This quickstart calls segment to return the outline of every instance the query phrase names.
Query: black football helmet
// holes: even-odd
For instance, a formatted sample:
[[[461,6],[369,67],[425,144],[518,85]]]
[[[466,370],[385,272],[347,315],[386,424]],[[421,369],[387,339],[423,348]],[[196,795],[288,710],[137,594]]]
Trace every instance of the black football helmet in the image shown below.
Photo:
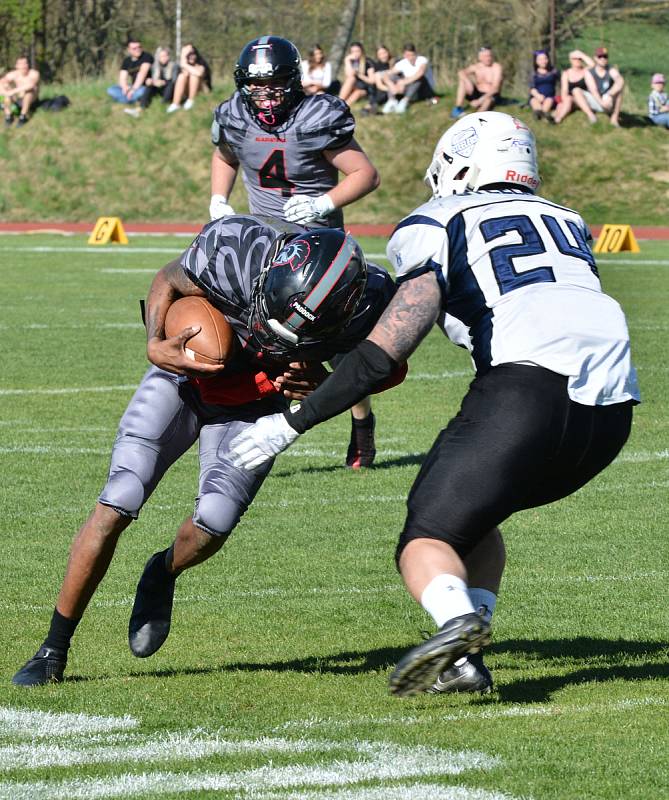
[[[329,350],[328,342],[342,331],[350,321],[364,292],[367,279],[367,266],[361,248],[351,236],[338,229],[322,228],[291,235],[281,239],[270,253],[254,287],[248,327],[251,340],[265,354],[271,357],[297,357],[306,359],[323,360],[318,350]]]
[[[234,79],[243,101],[250,112],[264,128],[272,128],[284,121],[292,110],[304,97],[301,80],[301,58],[299,52],[293,43],[283,38],[275,36],[263,36],[248,43],[241,52],[234,71]],[[266,108],[260,106],[264,102],[272,104]],[[255,84],[257,88],[251,89],[249,84]]]

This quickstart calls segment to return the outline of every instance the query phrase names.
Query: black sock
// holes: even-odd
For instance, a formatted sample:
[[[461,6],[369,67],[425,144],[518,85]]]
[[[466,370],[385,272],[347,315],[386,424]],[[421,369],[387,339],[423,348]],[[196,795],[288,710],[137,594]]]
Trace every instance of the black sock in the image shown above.
[[[46,646],[66,651],[69,648],[71,639],[81,618],[77,619],[69,619],[60,614],[57,609],[54,609],[49,632],[44,642]]]
[[[165,576],[171,579],[175,579],[179,573],[172,571],[173,567],[174,549],[174,543],[167,550],[163,551],[164,555],[164,559],[160,562],[164,567]]]
[[[369,415],[363,419],[358,419],[352,416],[351,419],[354,427],[363,427],[367,428],[372,426],[374,423],[374,414],[370,411]]]

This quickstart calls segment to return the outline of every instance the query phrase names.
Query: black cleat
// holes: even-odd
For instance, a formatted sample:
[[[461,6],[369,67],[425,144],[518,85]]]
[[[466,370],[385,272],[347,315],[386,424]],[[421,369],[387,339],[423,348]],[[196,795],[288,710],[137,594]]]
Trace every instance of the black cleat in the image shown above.
[[[27,124],[28,120],[27,116],[23,115],[20,115],[17,123],[17,127],[21,127]]]
[[[148,561],[138,584],[128,630],[128,637],[130,649],[135,656],[142,658],[150,656],[161,647],[169,635],[176,577],[169,574],[164,564],[166,550],[153,555]]]
[[[67,652],[62,650],[42,645],[35,655],[13,676],[12,683],[19,686],[32,687],[52,683],[58,683],[62,681],[67,661]]]
[[[353,469],[359,469],[365,467],[371,467],[374,461],[376,453],[374,432],[375,430],[375,416],[371,411],[369,415],[365,420],[352,419],[351,435],[346,458],[346,467]]]
[[[5,126],[8,127],[12,125],[13,123],[13,116],[11,115],[6,115],[4,118]]]
[[[470,654],[441,673],[433,685],[426,690],[429,693],[437,694],[442,693],[478,693],[487,694],[491,692],[493,687],[493,678],[484,663],[481,653]]]
[[[439,676],[463,656],[478,652],[490,642],[490,626],[477,613],[473,612],[448,620],[438,632],[428,639],[410,650],[401,658],[391,674],[389,680],[391,693],[403,696],[413,695],[427,690],[433,686]]]

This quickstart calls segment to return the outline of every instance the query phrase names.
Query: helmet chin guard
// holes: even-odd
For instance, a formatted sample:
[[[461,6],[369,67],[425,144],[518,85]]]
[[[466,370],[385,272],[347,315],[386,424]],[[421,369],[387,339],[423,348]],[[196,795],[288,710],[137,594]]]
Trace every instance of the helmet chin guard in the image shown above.
[[[526,189],[535,192],[540,184],[537,162],[536,143],[532,132],[523,122],[507,114],[491,111],[469,114],[462,117],[442,135],[435,149],[432,161],[425,174],[425,181],[435,197],[444,197],[469,191],[475,191],[492,184]]]

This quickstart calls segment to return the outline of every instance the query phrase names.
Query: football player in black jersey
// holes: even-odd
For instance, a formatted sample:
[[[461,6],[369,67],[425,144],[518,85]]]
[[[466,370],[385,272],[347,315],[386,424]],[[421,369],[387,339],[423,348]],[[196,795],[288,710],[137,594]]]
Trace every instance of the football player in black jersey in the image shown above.
[[[358,244],[344,231],[324,228],[308,231],[295,225],[248,216],[233,216],[209,222],[179,260],[172,261],[156,274],[147,299],[147,356],[152,363],[122,417],[113,448],[108,479],[90,516],[75,538],[48,635],[37,653],[12,678],[16,685],[31,686],[62,680],[70,642],[79,621],[111,562],[119,537],[138,514],[170,466],[198,440],[200,455],[199,487],[193,513],[182,524],[171,547],[151,556],[139,581],[128,632],[131,651],[138,657],[150,656],[163,644],[169,632],[176,577],[184,570],[205,560],[220,549],[257,493],[272,465],[253,473],[233,466],[227,451],[229,441],[260,416],[287,408],[291,399],[303,399],[327,374],[321,362],[350,350],[369,333],[395,291],[394,281],[384,269],[367,263]],[[192,327],[165,339],[165,316],[170,305],[181,296],[203,296],[226,316],[240,343],[235,356],[225,367],[196,363],[187,356],[186,343],[200,328]],[[403,380],[405,367],[388,383],[374,387],[380,390]]]

